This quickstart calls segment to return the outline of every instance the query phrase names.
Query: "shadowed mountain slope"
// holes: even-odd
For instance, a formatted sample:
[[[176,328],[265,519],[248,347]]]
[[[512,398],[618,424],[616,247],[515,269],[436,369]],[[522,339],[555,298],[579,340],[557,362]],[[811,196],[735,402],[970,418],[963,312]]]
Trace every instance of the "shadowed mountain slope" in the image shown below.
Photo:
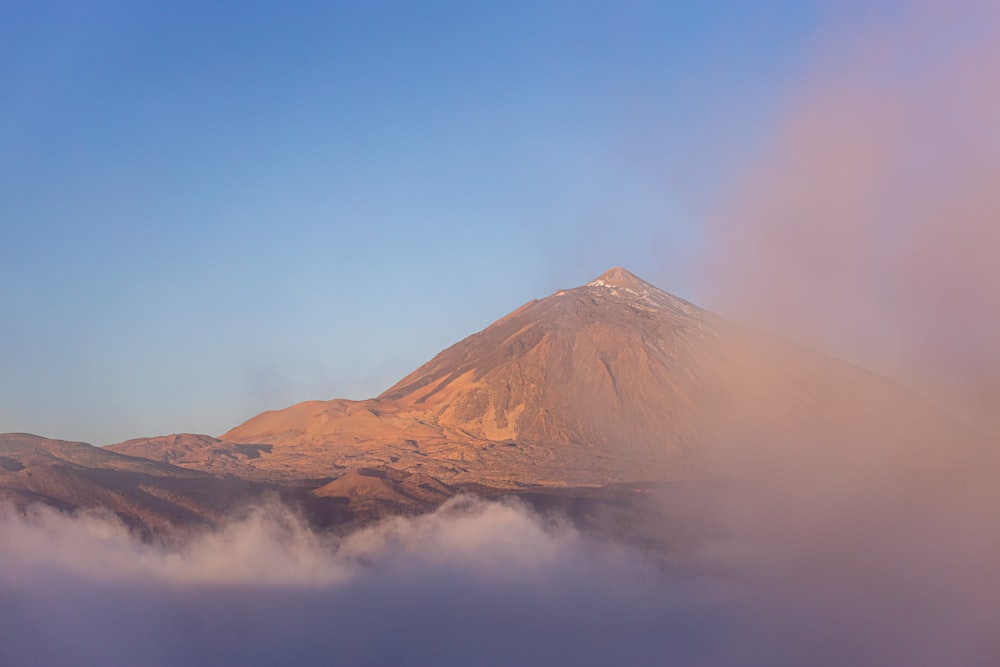
[[[223,479],[201,472],[120,454],[84,443],[53,440],[27,434],[0,434],[0,497],[22,509],[32,502],[39,502],[62,509],[100,509],[112,512],[134,527],[158,528],[195,523],[212,523],[234,508],[237,503],[260,493],[262,488],[236,478]]]

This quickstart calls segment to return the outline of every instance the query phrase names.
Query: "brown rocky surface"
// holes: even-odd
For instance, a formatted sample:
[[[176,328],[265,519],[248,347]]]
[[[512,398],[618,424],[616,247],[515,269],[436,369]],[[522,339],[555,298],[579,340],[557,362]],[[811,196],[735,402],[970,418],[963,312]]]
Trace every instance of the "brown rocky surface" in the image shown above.
[[[260,457],[261,453],[270,453],[271,445],[247,445],[223,441],[207,435],[182,433],[148,438],[136,438],[103,448],[122,454],[141,457],[179,466],[187,466],[198,469],[222,474],[229,473],[250,478],[254,478],[254,469],[246,464]]]
[[[458,490],[442,483],[438,480],[423,473],[410,473],[384,466],[379,468],[358,468],[350,470],[334,480],[316,489],[312,493],[318,497],[340,499],[347,504],[353,515],[363,518],[374,518],[397,513],[420,513],[437,507],[456,494]]]

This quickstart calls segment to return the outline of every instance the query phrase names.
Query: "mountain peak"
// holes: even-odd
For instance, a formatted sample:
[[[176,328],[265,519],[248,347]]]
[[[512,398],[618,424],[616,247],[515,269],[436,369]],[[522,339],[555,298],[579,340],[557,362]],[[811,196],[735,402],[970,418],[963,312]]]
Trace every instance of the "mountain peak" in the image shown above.
[[[637,291],[641,291],[651,288],[650,284],[644,281],[622,267],[614,267],[609,269],[588,284],[588,286],[606,287],[610,287],[626,289]]]

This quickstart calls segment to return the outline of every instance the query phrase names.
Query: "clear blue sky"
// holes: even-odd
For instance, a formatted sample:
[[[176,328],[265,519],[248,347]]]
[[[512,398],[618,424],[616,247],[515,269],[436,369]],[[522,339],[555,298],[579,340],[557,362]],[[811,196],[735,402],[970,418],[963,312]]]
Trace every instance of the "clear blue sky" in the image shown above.
[[[865,3],[753,2],[103,2],[3,2],[0,11],[0,428],[104,444],[131,437],[185,431],[220,433],[258,412],[313,398],[364,398],[378,393],[437,352],[530,299],[585,282],[611,265],[623,265],[672,292],[698,299],[695,264],[702,239],[702,211],[761,140],[830,20],[848,20]]]

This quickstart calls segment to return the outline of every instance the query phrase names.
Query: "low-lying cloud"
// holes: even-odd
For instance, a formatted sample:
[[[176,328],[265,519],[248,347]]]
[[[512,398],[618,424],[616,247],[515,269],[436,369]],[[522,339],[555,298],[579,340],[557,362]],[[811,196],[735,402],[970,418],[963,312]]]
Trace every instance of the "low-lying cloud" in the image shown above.
[[[520,504],[458,497],[427,516],[394,519],[341,536],[315,532],[286,507],[265,504],[221,529],[150,543],[137,540],[115,519],[93,514],[70,515],[37,506],[24,517],[7,511],[0,522],[0,665],[330,665],[469,665],[879,665],[991,665],[1000,658],[994,625],[1000,597],[994,585],[1000,551],[990,502],[968,511],[983,498],[930,489],[919,504],[891,489],[817,487],[809,494],[790,484],[791,475],[774,478],[770,495],[761,493],[763,482],[719,494],[740,506],[726,509],[726,530],[700,544],[684,565],[585,535],[557,517],[542,517]],[[854,492],[857,503],[841,503]]]
[[[682,580],[673,581],[635,551],[583,538],[567,523],[539,518],[520,505],[458,498],[428,516],[393,519],[339,538],[313,532],[290,511],[279,506],[264,506],[221,530],[191,536],[168,545],[139,542],[114,519],[88,514],[74,516],[36,507],[26,517],[7,512],[0,524],[0,663],[13,665],[390,664],[561,664],[660,663],[664,652],[703,656],[703,643],[714,625],[697,621],[709,602]]]

